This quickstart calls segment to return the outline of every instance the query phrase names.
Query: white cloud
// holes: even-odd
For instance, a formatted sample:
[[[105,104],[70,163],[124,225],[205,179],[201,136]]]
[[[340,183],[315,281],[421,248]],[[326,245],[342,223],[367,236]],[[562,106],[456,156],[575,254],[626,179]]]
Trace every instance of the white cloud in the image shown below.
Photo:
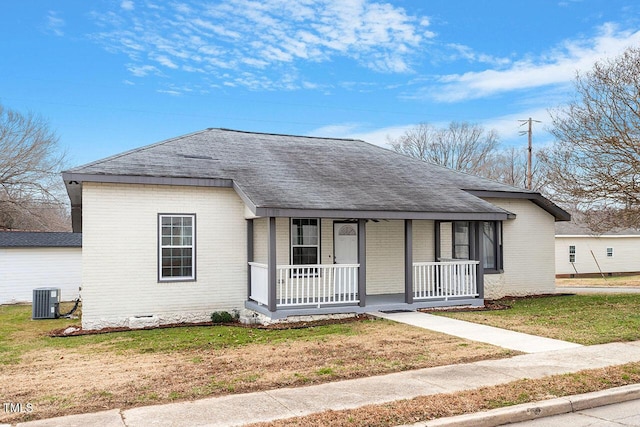
[[[152,58],[156,61],[162,65],[166,67],[174,69],[178,68],[178,66],[170,59],[165,55],[159,55]]]
[[[134,4],[132,0],[123,0],[120,5],[120,6],[123,10],[130,11],[134,10]]]
[[[505,66],[511,63],[510,58],[501,58],[482,53],[477,53],[470,47],[462,44],[454,43],[449,43],[445,46],[453,52],[446,58],[450,61],[461,59],[471,62],[486,63],[496,66]]]
[[[139,65],[129,64],[127,68],[132,74],[133,75],[137,77],[142,77],[146,76],[151,73],[152,73],[156,74],[158,71],[157,67],[150,65]]]
[[[156,91],[159,93],[161,93],[168,94],[174,96],[179,96],[183,94],[180,91],[176,90],[162,90],[160,89]]]
[[[484,97],[503,92],[569,83],[574,79],[576,71],[585,71],[590,69],[596,61],[620,54],[625,48],[640,43],[640,31],[621,31],[613,24],[606,24],[599,28],[598,34],[591,39],[568,40],[547,54],[531,59],[525,59],[511,62],[507,68],[489,69],[483,71],[439,76],[438,87],[428,88],[417,97],[431,97],[440,102],[454,102]],[[465,49],[457,49],[463,54]]]
[[[57,36],[64,36],[64,33],[63,29],[66,24],[64,20],[58,16],[58,13],[54,11],[49,11],[47,15],[46,24],[45,28],[49,32]]]
[[[160,9],[147,2],[135,3],[136,15],[121,13],[134,9],[133,0],[122,0],[120,10],[93,14],[103,31],[92,36],[109,50],[126,54],[136,65],[138,72],[146,59],[150,58],[171,69],[197,69],[219,80],[224,69],[261,74],[252,79],[239,79],[234,84],[248,84],[252,89],[263,83],[269,88],[300,87],[303,82],[273,81],[265,76],[275,68],[281,67],[281,75],[295,73],[306,62],[326,62],[338,59],[347,59],[374,71],[388,73],[406,73],[412,71],[414,64],[422,59],[421,47],[436,34],[430,31],[429,17],[410,15],[402,8],[377,0],[359,0],[349,1],[315,0],[296,1],[284,0],[225,0],[210,4],[194,1],[172,2]]]

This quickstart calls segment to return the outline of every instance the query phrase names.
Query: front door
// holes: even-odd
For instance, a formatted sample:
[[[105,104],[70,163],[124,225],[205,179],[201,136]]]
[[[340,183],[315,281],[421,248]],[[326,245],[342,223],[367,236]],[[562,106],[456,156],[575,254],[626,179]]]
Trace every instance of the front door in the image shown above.
[[[334,263],[339,264],[358,264],[358,223],[346,223],[334,222]]]

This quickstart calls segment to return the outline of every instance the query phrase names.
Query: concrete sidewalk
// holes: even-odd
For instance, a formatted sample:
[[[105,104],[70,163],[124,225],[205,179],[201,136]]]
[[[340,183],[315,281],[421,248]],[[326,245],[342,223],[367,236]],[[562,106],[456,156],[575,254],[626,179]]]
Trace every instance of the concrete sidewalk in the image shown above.
[[[445,366],[297,388],[287,388],[170,404],[135,408],[121,411],[116,409],[99,413],[77,415],[18,424],[25,427],[74,426],[92,427],[185,426],[238,426],[253,422],[266,421],[326,411],[355,408],[370,404],[378,404],[421,396],[455,392],[500,384],[526,378],[536,378],[640,361],[640,341],[628,343],[618,343],[570,348],[553,351],[525,354],[506,359],[482,361],[465,364]]]
[[[431,330],[467,339],[491,344],[502,347],[527,353],[533,353],[567,349],[582,347],[578,344],[498,328],[420,312],[405,312],[387,313],[375,312],[370,315]]]

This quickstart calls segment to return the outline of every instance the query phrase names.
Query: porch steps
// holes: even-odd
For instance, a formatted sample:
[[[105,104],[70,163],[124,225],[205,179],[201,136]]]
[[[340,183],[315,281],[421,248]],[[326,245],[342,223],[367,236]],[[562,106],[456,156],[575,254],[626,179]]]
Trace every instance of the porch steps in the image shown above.
[[[420,312],[402,312],[398,311],[388,312],[377,312],[367,313],[373,316],[455,336],[475,341],[482,342],[526,353],[534,353],[577,348],[582,347],[582,345],[559,340],[522,333],[503,329]]]

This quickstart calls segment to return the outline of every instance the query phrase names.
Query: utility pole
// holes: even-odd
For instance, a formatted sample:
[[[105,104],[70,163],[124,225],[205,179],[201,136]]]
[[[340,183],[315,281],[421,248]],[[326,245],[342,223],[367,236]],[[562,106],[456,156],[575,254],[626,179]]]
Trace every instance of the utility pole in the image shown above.
[[[526,188],[530,190],[532,189],[532,123],[534,122],[541,123],[541,121],[535,120],[534,121],[531,117],[527,120],[518,120],[523,124],[519,125],[522,126],[528,123],[528,131],[520,131],[520,135],[528,134],[528,151],[527,174],[527,183]]]

